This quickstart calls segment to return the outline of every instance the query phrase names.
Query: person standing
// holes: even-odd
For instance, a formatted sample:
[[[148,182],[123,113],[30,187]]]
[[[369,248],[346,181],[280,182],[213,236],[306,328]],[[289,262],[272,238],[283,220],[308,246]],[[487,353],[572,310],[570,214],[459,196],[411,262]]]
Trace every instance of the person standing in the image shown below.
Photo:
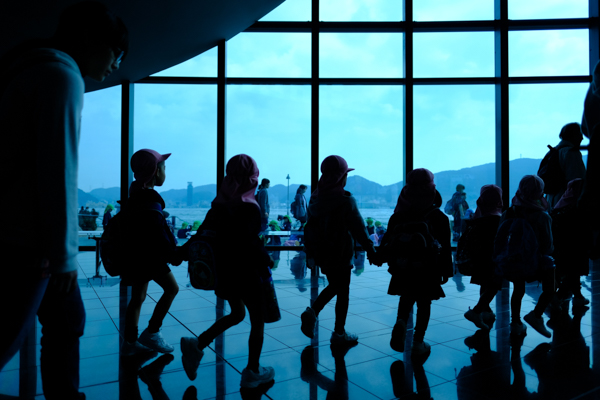
[[[294,199],[295,209],[293,213],[294,214],[294,218],[300,221],[301,225],[299,230],[302,230],[307,220],[307,203],[305,195],[304,195],[307,190],[307,185],[301,184],[298,189]]]
[[[270,186],[270,180],[265,178],[262,180],[257,193],[256,199],[259,205],[261,213],[261,232],[266,230],[268,225],[268,219],[270,212],[270,206],[269,202],[268,189]]]
[[[38,316],[42,327],[41,373],[45,399],[80,399],[86,396],[79,392],[79,338],[84,334],[85,312],[77,279],[78,230],[77,199],[78,151],[84,90],[84,75],[100,82],[117,69],[128,50],[128,32],[123,22],[99,2],[81,2],[67,7],[61,14],[56,31],[50,39],[26,42],[5,54],[0,63],[0,125],[5,148],[12,149],[3,155],[11,170],[3,179],[9,191],[19,191],[22,201],[14,202],[4,196],[3,207],[12,211],[5,216],[1,237],[3,245],[12,250],[4,253],[6,267],[0,285],[0,303],[4,305],[3,312],[2,339],[0,343],[0,369],[4,367],[19,349]],[[32,245],[22,241],[31,225],[42,225],[45,231]]]
[[[109,222],[112,217],[112,211],[114,210],[114,206],[113,206],[110,204],[108,204],[105,209],[102,223],[103,229],[105,229]]]
[[[454,218],[453,223],[453,240],[458,241],[461,235],[462,231],[462,221],[464,217],[466,211],[469,207],[466,199],[465,186],[459,183],[456,187],[456,191],[453,195],[451,199],[452,209],[451,214]]]
[[[584,179],[586,170],[579,147],[583,139],[580,123],[569,123],[562,128],[558,138],[562,139],[554,149],[558,152],[558,162],[562,176],[560,177],[561,183],[561,187],[554,193],[546,193],[546,198],[552,210],[566,191],[568,182],[577,179]]]

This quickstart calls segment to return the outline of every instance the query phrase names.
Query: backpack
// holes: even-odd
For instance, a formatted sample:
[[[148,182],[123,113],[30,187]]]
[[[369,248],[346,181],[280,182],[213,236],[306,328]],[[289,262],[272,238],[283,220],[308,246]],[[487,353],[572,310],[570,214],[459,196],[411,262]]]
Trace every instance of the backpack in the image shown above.
[[[510,281],[531,279],[537,273],[539,256],[538,251],[538,241],[532,226],[523,216],[518,215],[514,206],[507,210],[506,218],[499,226],[494,243],[494,247],[493,260],[496,264],[496,275],[506,278]]]
[[[422,220],[410,221],[396,225],[392,232],[388,231],[390,238],[385,245],[384,251],[387,255],[389,268],[389,272],[393,274],[398,271],[403,270],[415,270],[434,263],[441,251],[441,245],[433,236],[430,231],[428,223],[430,214],[438,209],[434,209],[425,214]]]
[[[298,206],[295,200],[291,203],[290,208],[291,214],[293,217],[297,219],[298,209],[297,211],[297,206]]]
[[[549,194],[557,194],[562,190],[566,189],[567,185],[566,177],[560,165],[559,156],[559,149],[553,147],[548,144],[549,151],[541,161],[537,174],[544,182],[544,193]]]
[[[98,243],[99,247],[100,257],[105,270],[109,275],[114,277],[121,275],[125,265],[129,262],[127,241],[128,217],[132,211],[126,209],[128,207],[122,207],[122,210],[109,220],[104,230]],[[162,208],[159,203],[154,203],[149,206],[148,210],[153,210],[159,212],[163,217]]]
[[[474,224],[468,224],[468,225],[465,231],[461,236],[457,244],[455,263],[459,272],[463,275],[468,276],[472,276],[476,267],[474,258],[478,247],[478,237]]]
[[[444,213],[449,215],[453,214],[454,207],[453,206],[453,199],[449,199],[451,200],[448,200],[444,208]]]
[[[347,229],[343,228],[345,226],[344,222],[332,215],[327,218],[311,215],[304,228],[304,250],[308,258],[314,260],[315,264],[321,267],[335,265],[345,261],[345,256],[350,255],[347,260],[350,261],[353,254],[353,240]]]
[[[218,243],[218,238],[217,231],[214,229],[210,220],[203,223],[200,227],[195,235],[189,240],[188,255],[189,259],[188,264],[188,275],[193,288],[205,290],[215,290],[217,282],[217,259],[216,255]]]

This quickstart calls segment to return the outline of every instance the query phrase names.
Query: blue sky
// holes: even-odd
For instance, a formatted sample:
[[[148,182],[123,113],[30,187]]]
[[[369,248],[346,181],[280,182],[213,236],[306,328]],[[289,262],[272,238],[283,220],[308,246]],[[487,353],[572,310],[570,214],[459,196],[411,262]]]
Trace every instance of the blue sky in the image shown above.
[[[160,85],[136,84],[135,89],[134,150],[146,147],[174,155],[167,161],[167,178],[163,190],[185,188],[190,180],[196,186],[216,182],[216,87],[212,85]],[[228,86],[227,157],[244,152],[256,158],[262,177],[270,177],[272,184],[285,183],[288,173],[292,183],[310,183],[310,86],[260,86]],[[385,185],[402,180],[403,122],[402,88],[389,86],[322,86],[320,90],[320,159],[332,153],[345,157],[356,174]],[[469,167],[494,161],[494,87],[482,85],[415,86],[415,167],[426,167],[434,172]],[[560,128],[566,123],[580,121],[587,84],[511,85],[510,90],[510,158],[542,158],[548,144],[557,144]],[[86,94],[80,150],[79,187],[86,192],[94,188],[119,186],[120,120],[120,86]],[[402,77],[402,33],[325,33],[320,35],[320,77]],[[588,75],[588,35],[586,30],[512,31],[509,36],[509,73],[513,76]],[[228,75],[234,77],[310,77],[310,35],[299,33],[241,33],[228,42]],[[414,72],[416,77],[488,77],[494,74],[493,34],[486,32],[415,34]],[[321,0],[321,19],[328,21],[385,21],[402,19],[399,0]],[[415,21],[493,19],[493,0],[461,0],[450,3],[446,0],[420,0],[415,2]],[[544,18],[587,17],[587,0],[509,0],[509,18]],[[157,75],[170,76],[216,76],[216,49],[211,50]],[[263,19],[303,21],[310,18],[310,0],[288,0]]]

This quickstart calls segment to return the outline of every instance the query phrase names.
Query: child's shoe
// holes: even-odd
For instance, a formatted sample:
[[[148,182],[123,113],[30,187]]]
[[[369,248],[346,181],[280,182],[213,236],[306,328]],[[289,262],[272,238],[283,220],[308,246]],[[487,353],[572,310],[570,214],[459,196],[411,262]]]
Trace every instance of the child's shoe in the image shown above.
[[[340,335],[334,332],[332,332],[330,343],[333,345],[354,345],[357,341],[358,343],[358,335],[352,333],[344,332],[344,334]]]
[[[391,335],[390,346],[394,350],[400,352],[404,352],[406,335],[407,329],[405,320],[398,319],[394,327]]]
[[[198,348],[198,339],[194,337],[182,337],[180,341],[180,346],[182,354],[182,363],[185,371],[187,375],[190,380],[195,380],[197,376],[197,370],[200,362],[204,354],[204,352]]]
[[[482,314],[476,312],[470,308],[469,309],[464,315],[466,319],[472,322],[480,329],[489,330],[489,329],[488,325],[484,323],[482,318]]]
[[[174,351],[174,347],[167,343],[161,333],[160,330],[155,333],[150,333],[146,328],[139,337],[138,341],[143,345],[158,352],[165,353],[170,353]]]
[[[413,340],[411,352],[413,356],[422,356],[430,353],[431,349],[431,347],[427,342],[423,341],[418,342]]]
[[[271,367],[265,367],[259,366],[258,374],[247,368],[243,368],[242,375],[240,386],[243,388],[255,388],[261,384],[269,382],[273,380],[275,373],[274,369]]]
[[[527,328],[522,322],[518,321],[519,322],[511,322],[510,327],[510,334],[514,336],[525,336]]]
[[[316,323],[317,318],[315,313],[313,309],[308,306],[305,311],[301,315],[301,319],[302,323],[301,326],[301,330],[306,336],[310,338],[314,338],[314,334]]]
[[[542,316],[538,317],[535,315],[533,310],[526,315],[522,318],[539,333],[545,337],[550,338],[551,334],[546,328],[544,324],[544,320]]]

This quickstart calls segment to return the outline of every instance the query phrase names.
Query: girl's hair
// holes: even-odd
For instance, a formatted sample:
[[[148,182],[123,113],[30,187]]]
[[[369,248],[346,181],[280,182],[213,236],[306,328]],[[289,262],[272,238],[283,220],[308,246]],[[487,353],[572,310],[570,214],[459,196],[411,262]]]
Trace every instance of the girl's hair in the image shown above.
[[[461,184],[458,184],[456,187],[456,191],[457,191],[461,192],[465,190],[465,186]]]
[[[297,192],[297,194],[300,194],[302,191],[307,189],[307,186],[303,184],[302,184],[298,187]]]

